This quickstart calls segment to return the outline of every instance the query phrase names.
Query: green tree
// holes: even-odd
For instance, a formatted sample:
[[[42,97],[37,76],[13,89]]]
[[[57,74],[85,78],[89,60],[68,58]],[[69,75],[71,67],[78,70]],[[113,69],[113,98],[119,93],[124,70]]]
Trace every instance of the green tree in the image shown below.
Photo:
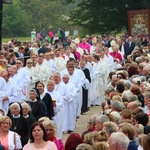
[[[20,0],[17,0],[13,1],[13,4],[5,5],[4,3],[3,12],[3,21],[2,28],[3,34],[2,32],[3,37],[19,36],[23,36],[27,35],[28,23],[28,17],[25,11],[21,9],[20,4]]]
[[[150,8],[150,1],[148,0],[140,0],[142,1],[136,0],[90,0],[81,0],[81,2],[79,2],[77,9],[74,10],[71,15],[70,21],[74,23],[73,24],[77,25],[83,28],[85,32],[90,33],[109,33],[112,31],[120,32],[124,26],[125,27],[127,28],[127,11],[130,10],[136,10],[141,9]],[[66,2],[76,2],[76,0],[66,0]]]
[[[33,28],[34,28],[38,31],[41,31],[43,27],[44,28],[47,30],[51,30],[56,32],[58,27],[66,28],[68,25],[68,18],[69,12],[66,5],[65,6],[61,0],[52,1],[54,0],[20,0],[22,4],[21,6],[27,13],[30,19],[30,27],[29,31]]]

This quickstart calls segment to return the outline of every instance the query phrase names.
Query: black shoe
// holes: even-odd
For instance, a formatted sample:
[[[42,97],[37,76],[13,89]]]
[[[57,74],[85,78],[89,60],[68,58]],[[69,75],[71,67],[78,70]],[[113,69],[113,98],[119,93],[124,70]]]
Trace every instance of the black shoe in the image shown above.
[[[77,116],[76,119],[79,119],[79,116]]]
[[[70,134],[74,131],[70,130],[67,130],[69,131],[66,133]]]

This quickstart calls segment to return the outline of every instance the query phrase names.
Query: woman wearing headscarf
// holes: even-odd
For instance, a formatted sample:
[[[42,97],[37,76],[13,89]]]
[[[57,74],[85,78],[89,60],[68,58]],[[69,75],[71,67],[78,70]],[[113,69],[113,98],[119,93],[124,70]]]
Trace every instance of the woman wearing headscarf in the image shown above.
[[[37,99],[37,95],[38,97],[36,90],[35,89],[31,89],[29,94],[30,100],[28,101],[27,102],[31,108],[32,109],[32,113],[36,120],[37,120],[42,117],[45,116],[46,116],[46,112],[44,103],[42,101],[38,100]]]
[[[28,124],[24,117],[22,115],[21,107],[19,103],[12,103],[10,106],[10,111],[11,113],[10,118],[12,122],[12,127],[11,125],[10,131],[14,131],[14,132],[18,133],[19,137],[20,135],[22,146],[23,146],[28,142],[28,138],[29,132]]]

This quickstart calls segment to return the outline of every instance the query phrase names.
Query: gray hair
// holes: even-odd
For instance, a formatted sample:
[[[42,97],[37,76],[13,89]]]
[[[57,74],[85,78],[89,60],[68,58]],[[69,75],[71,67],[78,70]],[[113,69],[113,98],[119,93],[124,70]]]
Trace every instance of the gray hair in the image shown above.
[[[114,132],[116,133],[112,133],[110,137],[111,137],[111,140],[112,144],[117,144],[118,149],[125,148],[127,148],[129,144],[129,139],[128,138],[124,133],[120,132]]]
[[[59,72],[56,72],[56,74],[55,72],[53,76],[58,75],[61,79],[61,76]]]
[[[146,81],[146,77],[144,76],[140,76],[141,82],[145,82]]]
[[[138,100],[138,99],[137,95],[130,95],[128,98],[129,103],[130,102],[134,102],[132,101]]]
[[[124,85],[125,85],[129,90],[132,85],[132,83],[128,80],[123,80]]]
[[[116,100],[117,101],[115,101],[112,103],[112,107],[116,109],[115,110],[120,112],[121,111],[125,108],[124,104],[121,102]]]
[[[144,97],[150,98],[150,91],[149,93],[148,91],[144,93]]]
[[[23,103],[22,101],[21,106],[26,106],[28,110],[28,111],[32,111],[32,110],[28,103],[24,102]]]
[[[111,135],[113,132],[117,132],[118,128],[116,123],[109,121],[107,122],[106,122],[102,125],[106,128],[104,128],[105,131],[110,133]]]
[[[142,61],[142,58],[141,57],[137,57],[135,60],[135,63],[136,61],[139,65]]]
[[[96,121],[97,115],[92,115],[89,120],[90,124],[91,122],[93,126],[94,125],[95,126],[96,125]]]
[[[76,150],[93,150],[92,146],[88,144],[79,144],[76,148]]]
[[[54,80],[50,80],[47,82],[47,84],[52,83],[50,84],[55,84],[55,81]]]
[[[96,120],[99,122],[103,122],[102,123],[109,121],[109,119],[107,115],[99,115],[101,116],[97,116]]]
[[[10,110],[13,106],[17,106],[20,113],[21,110],[20,105],[16,102],[15,102],[10,105]]]

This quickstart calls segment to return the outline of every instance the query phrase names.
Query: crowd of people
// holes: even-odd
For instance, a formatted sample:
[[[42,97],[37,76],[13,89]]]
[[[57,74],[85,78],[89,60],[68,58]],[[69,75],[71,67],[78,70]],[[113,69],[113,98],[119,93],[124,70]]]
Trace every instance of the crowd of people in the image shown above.
[[[131,37],[122,33],[119,38],[114,35],[101,36],[96,37],[87,35],[80,40],[77,34],[75,37],[66,36],[64,40],[59,37],[56,43],[50,42],[44,38],[41,46],[37,39],[31,39],[31,42],[18,42],[15,38],[7,43],[2,43],[2,49],[0,53],[0,139],[1,147],[11,150],[16,149],[39,149],[46,150],[50,149],[57,150],[82,150],[87,149],[92,150],[149,150],[150,132],[150,124],[149,120],[150,112],[150,52],[150,37],[147,36],[141,39],[137,36]],[[77,121],[81,115],[89,111],[91,107],[97,107],[97,114],[93,114],[89,119],[87,123],[87,130],[83,131],[82,135],[73,132]],[[69,133],[70,135],[65,143],[62,142],[63,133]]]

